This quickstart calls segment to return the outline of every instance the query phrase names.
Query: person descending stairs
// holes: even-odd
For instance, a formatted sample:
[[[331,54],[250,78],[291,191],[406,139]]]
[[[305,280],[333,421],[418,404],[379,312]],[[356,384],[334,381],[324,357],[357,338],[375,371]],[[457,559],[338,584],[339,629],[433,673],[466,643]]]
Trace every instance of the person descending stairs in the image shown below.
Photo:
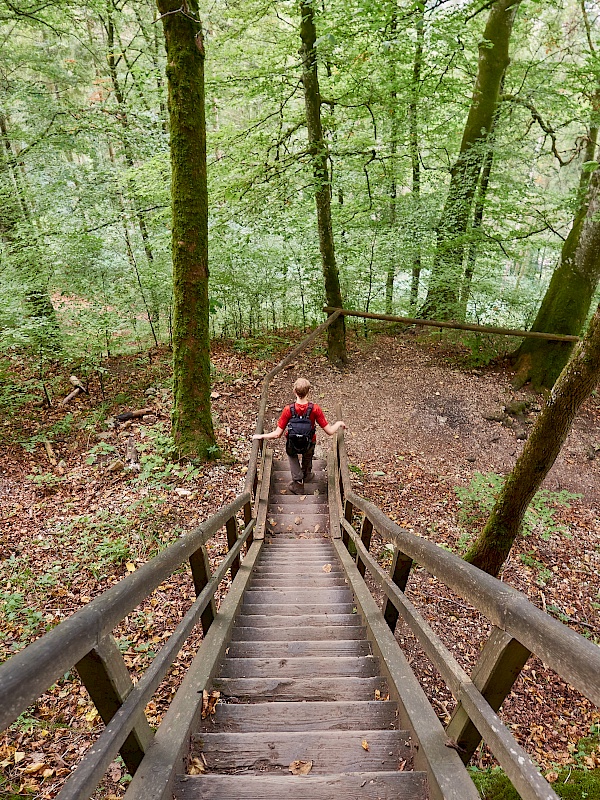
[[[195,798],[254,800],[328,800],[338,798],[425,800],[427,796],[426,773],[411,771],[413,749],[409,732],[398,728],[398,705],[388,699],[387,684],[380,670],[329,536],[327,485],[324,461],[313,461],[315,480],[306,484],[304,496],[290,493],[288,465],[274,460],[265,541],[233,630],[232,638],[212,689],[221,692],[214,714],[203,721],[193,737],[189,763],[196,765],[190,771],[203,773],[178,776],[175,796],[184,800]]]

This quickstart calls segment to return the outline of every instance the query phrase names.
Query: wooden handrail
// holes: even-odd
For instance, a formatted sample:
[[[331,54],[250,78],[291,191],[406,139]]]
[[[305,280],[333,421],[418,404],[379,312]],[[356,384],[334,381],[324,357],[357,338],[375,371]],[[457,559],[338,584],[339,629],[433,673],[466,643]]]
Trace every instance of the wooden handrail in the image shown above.
[[[600,650],[589,641],[536,607],[521,593],[426,539],[416,536],[393,522],[379,508],[352,491],[343,432],[336,434],[334,468],[339,472],[340,502],[344,506],[340,521],[343,540],[347,548],[352,543],[358,569],[363,574],[366,567],[388,599],[385,616],[393,631],[399,615],[407,624],[459,703],[454,731],[465,731],[471,750],[464,754],[467,761],[479,739],[471,732],[473,726],[485,740],[524,800],[549,800],[557,796],[495,713],[530,652],[536,654],[543,662],[595,704],[600,706]],[[406,597],[404,591],[413,562],[421,566],[490,620],[494,626],[491,637],[482,654],[482,673],[492,675],[496,664],[508,653],[514,673],[504,677],[498,686],[483,686],[467,675],[431,628]],[[368,551],[372,530],[395,545],[393,577],[386,574]],[[362,513],[361,535],[352,524],[356,510]],[[494,697],[494,709],[488,703],[487,694]]]
[[[560,342],[578,342],[580,337],[572,335],[547,333],[543,332],[488,326],[452,321],[433,320],[357,311],[326,306],[322,310],[330,314],[337,311],[342,315],[383,321],[396,322],[408,325],[414,325],[470,331],[482,333],[510,336],[521,338],[534,338]]]

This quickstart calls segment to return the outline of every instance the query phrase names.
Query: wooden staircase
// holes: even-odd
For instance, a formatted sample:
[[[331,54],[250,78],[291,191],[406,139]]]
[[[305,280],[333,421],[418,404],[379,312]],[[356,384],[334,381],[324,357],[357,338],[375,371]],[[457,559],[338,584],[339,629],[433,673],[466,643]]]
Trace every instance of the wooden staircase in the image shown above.
[[[410,731],[398,729],[398,706],[389,699],[387,687],[330,537],[325,462],[315,462],[315,480],[305,485],[305,495],[295,496],[286,489],[291,479],[286,463],[274,461],[264,543],[255,567],[213,688],[222,694],[214,715],[203,721],[193,736],[190,762],[205,773],[177,777],[174,794],[180,799],[241,800],[330,800],[334,798],[370,800],[425,800],[427,795],[426,773],[411,771],[413,751]]]

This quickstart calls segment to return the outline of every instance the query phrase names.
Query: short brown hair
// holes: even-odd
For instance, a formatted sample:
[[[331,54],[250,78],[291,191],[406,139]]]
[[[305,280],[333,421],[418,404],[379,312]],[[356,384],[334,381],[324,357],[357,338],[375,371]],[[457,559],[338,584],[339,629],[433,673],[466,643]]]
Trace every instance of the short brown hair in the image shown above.
[[[299,398],[305,398],[308,394],[311,388],[311,384],[307,379],[303,378],[298,378],[295,382],[293,386],[293,390]]]

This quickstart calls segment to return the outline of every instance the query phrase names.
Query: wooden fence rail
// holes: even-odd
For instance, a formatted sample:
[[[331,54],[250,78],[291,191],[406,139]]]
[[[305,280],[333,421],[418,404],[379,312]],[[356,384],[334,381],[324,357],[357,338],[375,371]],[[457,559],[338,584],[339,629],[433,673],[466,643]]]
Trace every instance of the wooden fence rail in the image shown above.
[[[458,703],[447,729],[449,740],[454,741],[466,764],[483,738],[524,800],[547,800],[558,797],[495,713],[500,707],[531,653],[535,654],[561,677],[595,704],[600,706],[600,649],[591,642],[537,608],[522,594],[426,539],[414,535],[394,523],[376,506],[353,492],[343,434],[337,433],[335,446],[342,538],[363,575],[366,569],[385,594],[384,616],[393,632],[399,617],[405,622],[439,672]],[[414,563],[424,568],[488,619],[494,628],[470,677],[404,594]],[[394,556],[389,576],[368,552],[374,531],[394,545]],[[353,527],[357,512],[361,518],[360,533]]]

